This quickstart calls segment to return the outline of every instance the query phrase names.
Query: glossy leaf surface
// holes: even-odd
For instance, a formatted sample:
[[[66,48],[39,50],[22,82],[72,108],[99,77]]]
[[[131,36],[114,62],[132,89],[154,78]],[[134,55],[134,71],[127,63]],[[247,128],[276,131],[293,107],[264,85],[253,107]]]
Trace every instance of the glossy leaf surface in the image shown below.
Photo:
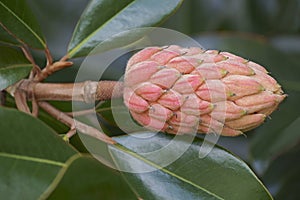
[[[66,161],[73,155],[77,153],[76,151],[64,144],[64,142],[49,128],[38,120],[14,109],[0,108],[0,126],[1,130],[0,139],[0,157],[1,161],[0,170],[1,176],[0,185],[0,194],[1,198],[5,198],[17,199],[21,197],[27,199],[35,199],[39,197],[53,180]]]
[[[135,28],[153,26],[159,23],[165,19],[176,10],[182,2],[182,0],[159,1],[159,0],[150,1],[146,0],[126,0],[122,1],[114,0],[92,0],[83,13],[75,29],[68,48],[69,57],[77,57],[86,55],[101,42],[108,40],[113,36],[127,30]],[[112,40],[106,44],[113,46],[116,41]]]
[[[44,49],[46,46],[46,44],[39,26],[35,17],[30,9],[24,0],[13,1],[9,0],[0,0],[0,22],[14,37],[18,38],[19,42],[27,44],[32,47],[40,49]]]
[[[129,182],[137,191],[142,199],[237,199],[272,199],[268,192],[250,169],[245,163],[228,152],[216,146],[213,149],[205,158],[199,158],[199,150],[202,140],[198,139],[184,152],[182,156],[169,165],[162,168],[159,164],[155,163],[155,156],[147,157],[145,153],[153,152],[157,151],[173,142],[173,149],[167,154],[163,154],[161,158],[166,158],[176,156],[176,147],[178,152],[184,144],[186,138],[182,138],[172,142],[173,136],[162,134],[158,134],[149,137],[149,133],[140,133],[132,136],[122,136],[113,138],[123,146],[112,146],[110,150],[118,165],[121,169],[130,170],[149,170],[153,172],[141,173],[124,173]]]
[[[266,184],[270,189],[274,195],[276,199],[292,200],[300,198],[299,189],[300,185],[299,178],[300,180],[299,170],[300,166],[299,157],[300,149],[299,145],[282,155],[277,158],[270,163],[270,167],[266,171],[262,177]]]
[[[16,45],[17,46],[21,44],[12,36],[7,32],[6,31],[1,25],[0,27],[0,42],[6,44],[12,45]]]
[[[73,162],[68,168],[60,182],[55,189],[48,199],[72,199],[76,200],[87,199],[133,199],[137,198],[135,196],[129,187],[124,181],[118,172],[108,168],[100,163],[96,160],[92,158],[88,157],[80,157]],[[117,190],[117,193],[112,191]]]
[[[22,53],[22,52],[17,50],[10,47],[0,46],[0,90],[4,89],[10,85],[24,78],[28,75],[31,70],[33,66],[25,57]]]
[[[134,195],[118,173],[102,165],[94,159],[83,156],[65,142],[51,129],[39,120],[17,110],[0,107],[0,127],[1,131],[0,138],[0,199],[33,199],[53,197],[55,199],[60,198],[65,199],[69,197],[72,199],[81,199],[84,197],[89,197],[89,199],[107,199],[111,193],[112,189],[117,185],[120,192],[112,196],[118,199],[122,197],[126,199],[134,199]]]

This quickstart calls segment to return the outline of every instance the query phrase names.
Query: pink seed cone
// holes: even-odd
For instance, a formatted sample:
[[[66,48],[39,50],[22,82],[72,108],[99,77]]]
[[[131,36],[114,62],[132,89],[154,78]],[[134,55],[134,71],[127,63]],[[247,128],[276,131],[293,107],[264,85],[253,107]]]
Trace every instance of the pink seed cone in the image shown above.
[[[237,136],[262,124],[267,116],[271,114],[286,97],[275,79],[269,75],[266,69],[260,65],[230,53],[213,50],[205,50],[197,47],[185,48],[174,45],[166,47],[149,47],[142,50],[135,54],[128,62],[125,74],[125,78],[124,101],[134,119],[143,126],[152,130],[165,132],[175,134],[186,134],[198,132],[203,133],[215,133],[227,136]]]

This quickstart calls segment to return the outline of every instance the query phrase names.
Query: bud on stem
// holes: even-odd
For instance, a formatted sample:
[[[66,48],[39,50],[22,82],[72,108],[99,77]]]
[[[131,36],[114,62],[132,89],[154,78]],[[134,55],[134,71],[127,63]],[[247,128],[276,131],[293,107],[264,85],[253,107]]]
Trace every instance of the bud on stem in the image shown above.
[[[267,116],[271,114],[286,97],[277,81],[268,74],[266,69],[260,65],[230,53],[213,50],[205,50],[194,47],[188,48],[173,45],[166,47],[149,47],[144,49],[133,55],[127,64],[124,80],[124,101],[135,121],[148,128],[153,130],[176,134],[189,134],[194,132],[211,133],[215,133],[227,136],[237,136],[262,124]],[[154,105],[160,108],[159,111],[164,111],[163,113],[173,113],[173,116],[167,115],[162,115],[163,112],[155,112]]]

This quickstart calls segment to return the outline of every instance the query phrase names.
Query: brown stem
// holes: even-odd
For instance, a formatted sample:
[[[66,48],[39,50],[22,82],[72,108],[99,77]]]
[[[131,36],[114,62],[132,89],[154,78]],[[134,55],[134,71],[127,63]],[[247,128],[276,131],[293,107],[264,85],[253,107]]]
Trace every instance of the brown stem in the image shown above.
[[[44,51],[47,61],[46,67],[42,70],[40,70],[40,73],[36,74],[36,75],[33,80],[36,82],[40,82],[47,78],[50,75],[56,71],[57,71],[65,67],[71,66],[74,63],[69,62],[67,63],[57,62],[53,64],[53,59],[49,49],[47,45]]]
[[[33,95],[32,104],[32,115],[35,117],[37,117],[39,112],[38,102],[37,101]]]
[[[14,94],[16,105],[18,109],[19,110],[29,114],[31,114],[31,112],[26,100],[26,93],[24,91],[20,90],[16,90],[16,92]]]
[[[37,74],[34,79],[35,82],[39,82],[45,79],[50,75],[57,71],[61,70],[61,69],[69,67],[73,65],[73,63],[72,62],[64,61],[60,61],[56,62],[50,65],[48,65],[40,72],[42,73]]]
[[[69,59],[69,55],[67,54],[61,58],[60,61],[63,61],[61,62],[66,61]]]
[[[24,54],[27,59],[32,63],[34,68],[33,69],[30,74],[29,78],[32,79],[33,79],[34,76],[38,75],[41,71],[40,67],[36,64],[32,55],[27,44],[19,38],[13,33],[5,26],[0,22],[0,26],[2,26],[5,31],[13,37],[21,44],[20,47]],[[49,51],[49,50],[47,46],[45,51],[48,62],[50,58],[51,63],[52,62],[52,58]]]
[[[45,48],[45,54],[47,61],[47,66],[54,64],[53,63],[53,59],[49,49],[48,46]]]
[[[46,102],[38,102],[38,105],[47,112],[58,120],[60,121],[71,128],[72,131],[75,128],[82,133],[93,137],[98,139],[109,144],[115,144],[116,142],[111,138],[106,135],[95,128],[87,125],[81,122],[76,120],[64,113],[54,107],[48,103]],[[74,131],[69,132],[72,133],[74,133]]]
[[[123,93],[123,86],[124,88],[123,82],[113,81],[102,81],[98,82],[88,81],[77,83],[42,83],[28,82],[24,81],[19,87],[23,91],[27,92],[29,100],[34,96],[37,101],[47,101],[51,100],[62,101],[78,101],[91,102],[97,100],[108,100],[112,98],[117,98],[122,97]]]
[[[8,29],[4,24],[0,22],[0,26],[2,26],[5,31],[19,42],[20,44],[25,45],[25,43],[19,38]]]
[[[22,50],[24,54],[28,61],[29,60],[33,65],[37,65],[36,64],[34,60],[33,57],[30,52],[28,47],[25,45],[21,47]]]
[[[41,70],[40,69],[38,65],[36,64],[34,59],[31,53],[27,44],[19,38],[13,33],[5,26],[0,22],[0,26],[2,26],[4,30],[18,41],[21,45],[20,47],[24,54],[28,61],[29,59],[30,63],[32,63],[34,68],[33,69],[30,74],[29,78],[32,79],[35,75],[40,73]]]
[[[20,47],[22,50],[24,54],[28,61],[29,60],[31,64],[32,62],[33,67],[34,67],[30,74],[29,79],[32,79],[35,75],[40,73],[41,71],[41,70],[37,64],[36,64],[34,59],[27,45],[26,44],[22,44],[24,45]]]

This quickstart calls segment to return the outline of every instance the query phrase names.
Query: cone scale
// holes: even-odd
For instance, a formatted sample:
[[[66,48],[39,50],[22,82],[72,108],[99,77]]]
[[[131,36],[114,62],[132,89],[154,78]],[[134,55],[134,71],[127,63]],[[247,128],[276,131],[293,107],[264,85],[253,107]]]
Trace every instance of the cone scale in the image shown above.
[[[262,124],[267,116],[271,114],[286,97],[277,81],[269,75],[266,69],[260,65],[230,53],[211,50],[205,50],[196,47],[184,48],[174,45],[164,47],[148,47],[138,52],[130,58],[127,64],[124,82],[124,103],[128,108],[133,118],[141,125],[151,130],[160,131],[173,134],[206,133],[214,132],[226,136],[237,136]]]

